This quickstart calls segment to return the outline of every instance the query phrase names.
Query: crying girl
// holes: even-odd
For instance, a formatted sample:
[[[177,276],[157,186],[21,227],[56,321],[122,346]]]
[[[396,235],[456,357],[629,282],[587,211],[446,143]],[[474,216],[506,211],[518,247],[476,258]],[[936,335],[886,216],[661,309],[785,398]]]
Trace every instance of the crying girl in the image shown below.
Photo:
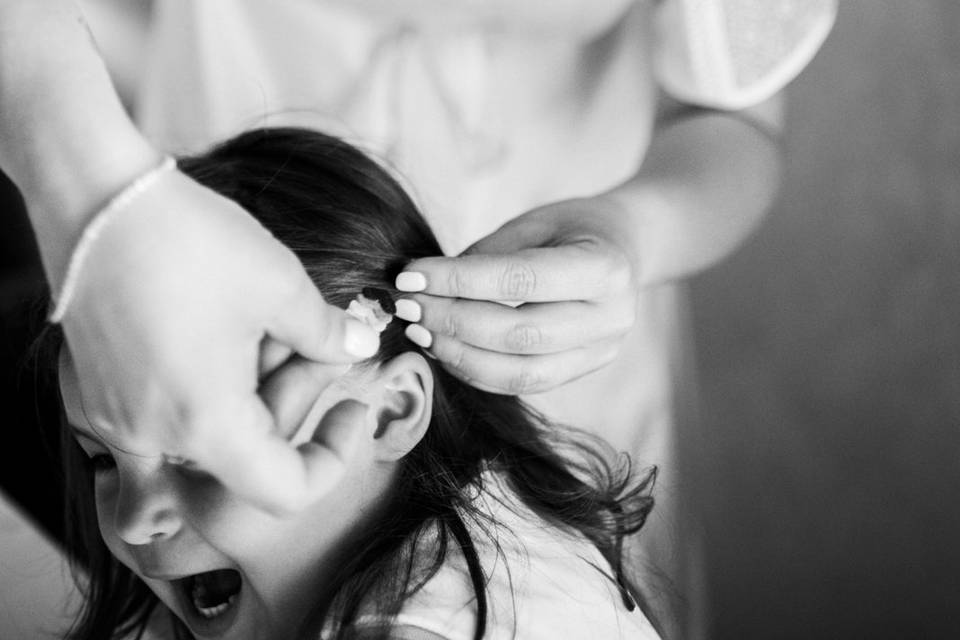
[[[59,378],[68,437],[64,438],[69,540],[86,600],[70,636],[93,640],[151,635],[167,638],[341,638],[448,639],[656,638],[639,592],[630,584],[622,541],[640,529],[651,507],[652,472],[636,478],[590,435],[547,422],[515,397],[491,394],[460,382],[404,336],[404,322],[389,317],[394,277],[409,259],[442,253],[432,233],[408,196],[384,170],[349,144],[319,133],[294,129],[264,129],[243,134],[200,156],[180,160],[180,169],[200,183],[240,203],[296,254],[327,301],[345,308],[363,292],[382,333],[379,353],[348,371],[318,396],[294,391],[277,399],[278,428],[292,441],[350,442],[350,468],[333,492],[293,514],[270,514],[246,503],[191,461],[168,456],[145,438],[109,434],[86,420],[68,347],[60,345]]]

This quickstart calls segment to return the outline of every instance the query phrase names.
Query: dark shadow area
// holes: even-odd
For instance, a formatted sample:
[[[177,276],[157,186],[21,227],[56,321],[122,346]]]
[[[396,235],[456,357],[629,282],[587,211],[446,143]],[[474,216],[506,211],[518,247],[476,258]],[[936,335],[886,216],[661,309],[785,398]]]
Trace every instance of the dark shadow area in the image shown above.
[[[0,400],[4,409],[4,444],[0,449],[0,488],[23,508],[55,539],[62,539],[62,515],[63,505],[59,467],[55,457],[58,445],[56,392],[48,378],[45,384],[30,351],[43,320],[44,308],[40,305],[46,291],[35,243],[20,196],[14,186],[0,173],[0,218],[4,232],[0,237]]]
[[[960,481],[960,60],[960,6],[951,1],[844,0],[836,30],[817,59],[791,91],[786,180],[780,200],[762,231],[732,260],[694,282],[694,307],[704,422],[701,433],[685,442],[700,510],[705,516],[715,638],[960,638],[960,518],[955,501]]]

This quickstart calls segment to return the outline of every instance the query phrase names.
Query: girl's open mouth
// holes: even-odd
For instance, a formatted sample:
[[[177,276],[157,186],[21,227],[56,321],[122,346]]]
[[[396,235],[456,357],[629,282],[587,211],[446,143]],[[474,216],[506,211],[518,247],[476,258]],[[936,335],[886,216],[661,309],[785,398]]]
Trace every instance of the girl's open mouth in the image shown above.
[[[204,634],[217,634],[229,627],[233,619],[235,606],[241,594],[243,583],[240,573],[233,569],[220,569],[187,576],[175,581],[181,596],[185,612],[191,619],[191,626],[200,627],[196,630]]]
[[[242,587],[242,582],[238,572],[231,569],[223,569],[193,575],[184,579],[186,588],[192,602],[196,609],[203,617],[210,619],[222,614],[231,607]]]

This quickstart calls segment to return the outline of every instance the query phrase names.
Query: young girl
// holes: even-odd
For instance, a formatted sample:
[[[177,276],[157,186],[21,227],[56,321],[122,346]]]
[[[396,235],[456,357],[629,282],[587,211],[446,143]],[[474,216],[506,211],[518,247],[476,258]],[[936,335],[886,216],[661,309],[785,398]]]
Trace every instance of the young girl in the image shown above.
[[[174,638],[390,638],[468,640],[472,638],[654,638],[658,636],[637,604],[639,597],[626,578],[621,548],[624,537],[640,529],[651,507],[652,472],[637,481],[626,470],[610,467],[605,451],[584,434],[549,424],[514,397],[486,393],[456,379],[404,337],[404,323],[394,318],[383,331],[380,351],[316,397],[294,393],[275,399],[281,429],[295,442],[318,441],[349,458],[348,474],[329,496],[293,515],[270,515],[237,498],[192,462],[167,455],[146,434],[119,436],[86,421],[68,347],[60,349],[60,384],[69,436],[64,439],[71,551],[85,571],[86,602],[73,631],[74,638],[101,639],[142,633],[149,625]],[[326,300],[346,308],[366,288],[390,312],[394,278],[408,260],[442,253],[432,233],[405,192],[375,163],[341,140],[302,129],[265,129],[244,134],[203,155],[181,161],[180,168],[201,183],[238,202],[299,257]]]

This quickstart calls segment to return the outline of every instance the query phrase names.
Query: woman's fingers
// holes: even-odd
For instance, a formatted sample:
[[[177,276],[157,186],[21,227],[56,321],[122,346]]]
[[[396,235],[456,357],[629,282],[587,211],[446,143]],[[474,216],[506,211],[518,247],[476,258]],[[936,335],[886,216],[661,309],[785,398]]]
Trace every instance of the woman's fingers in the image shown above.
[[[232,409],[224,411],[219,417],[209,416],[231,426],[225,434],[223,429],[193,429],[188,432],[189,438],[182,444],[183,449],[176,452],[196,462],[199,467],[213,475],[233,492],[264,510],[278,514],[296,512],[311,500],[308,489],[306,467],[299,452],[273,430],[273,419],[267,407],[258,399],[252,402],[239,402]]]
[[[266,329],[270,338],[288,346],[297,353],[312,360],[329,363],[351,363],[374,355],[379,347],[379,335],[367,325],[346,314],[344,310],[329,304],[325,301],[296,258],[286,279],[298,284],[292,285],[285,299],[279,300],[272,320]]]
[[[250,403],[235,412],[235,430],[215,443],[191,440],[183,453],[237,494],[263,509],[276,514],[295,513],[314,501],[328,494],[343,477],[361,442],[364,405],[353,401],[341,403],[328,411],[315,431],[312,439],[296,448],[272,429],[273,420],[267,407],[261,403]]]
[[[557,353],[621,335],[628,331],[634,320],[634,305],[631,297],[619,297],[603,302],[574,302],[530,303],[515,307],[492,302],[415,295],[408,299],[417,309],[411,314],[409,304],[398,304],[398,314],[403,319],[417,323],[433,335],[442,335],[482,349],[503,353],[524,355]]]
[[[597,299],[629,286],[631,274],[629,264],[615,253],[603,250],[593,243],[585,241],[558,246],[523,249],[510,254],[464,255],[456,257],[434,257],[415,260],[407,265],[396,281],[397,288],[406,292],[420,292],[436,296],[484,300],[542,302]]]
[[[297,433],[320,396],[327,387],[346,372],[350,365],[334,365],[315,362],[298,356],[294,356],[276,368],[262,381],[258,392],[266,406],[274,417],[276,434],[288,441]]]
[[[539,355],[523,355],[505,354],[477,348],[453,338],[437,335],[432,342],[429,352],[442,362],[447,370],[470,385],[490,392],[511,395],[521,395],[543,392],[583,376],[608,364],[614,359],[619,351],[621,338],[614,338],[594,343],[587,347],[571,349],[558,353]]]
[[[263,381],[273,372],[289,359],[293,354],[292,348],[267,336],[261,340],[260,345],[258,361],[258,380]]]
[[[416,323],[407,328],[407,336],[439,359],[454,374],[478,388],[505,394],[526,394],[548,390],[600,368],[615,358],[622,338],[634,323],[636,299],[630,262],[620,253],[597,239],[581,240],[553,246],[521,249],[508,254],[482,255],[473,254],[450,258],[425,258],[410,263],[397,279],[397,289],[417,292],[398,306],[400,317]],[[516,308],[491,301],[504,300],[527,302]]]
[[[321,465],[316,468],[311,467],[313,474],[320,474],[324,456],[332,456],[344,463],[351,460],[365,434],[363,427],[369,406],[354,399],[346,399],[339,402],[326,411],[313,431],[307,446],[301,445],[301,450],[312,456],[307,465]],[[320,450],[328,452],[324,454]]]
[[[398,301],[398,316],[411,323],[406,336],[443,362],[448,369],[472,385],[486,390],[514,394],[531,393],[550,389],[604,366],[617,355],[620,341],[633,324],[636,310],[635,264],[623,247],[618,216],[612,216],[608,206],[596,199],[578,199],[543,206],[515,218],[456,257],[431,257],[411,261],[396,278],[396,289],[413,294]],[[523,303],[516,309],[495,301]]]
[[[301,455],[305,470],[308,495],[314,498],[326,495],[335,489],[337,484],[347,472],[359,449],[363,439],[367,434],[364,429],[367,405],[352,399],[347,399],[336,404],[327,411],[314,431],[310,440],[297,448],[297,452]]]

